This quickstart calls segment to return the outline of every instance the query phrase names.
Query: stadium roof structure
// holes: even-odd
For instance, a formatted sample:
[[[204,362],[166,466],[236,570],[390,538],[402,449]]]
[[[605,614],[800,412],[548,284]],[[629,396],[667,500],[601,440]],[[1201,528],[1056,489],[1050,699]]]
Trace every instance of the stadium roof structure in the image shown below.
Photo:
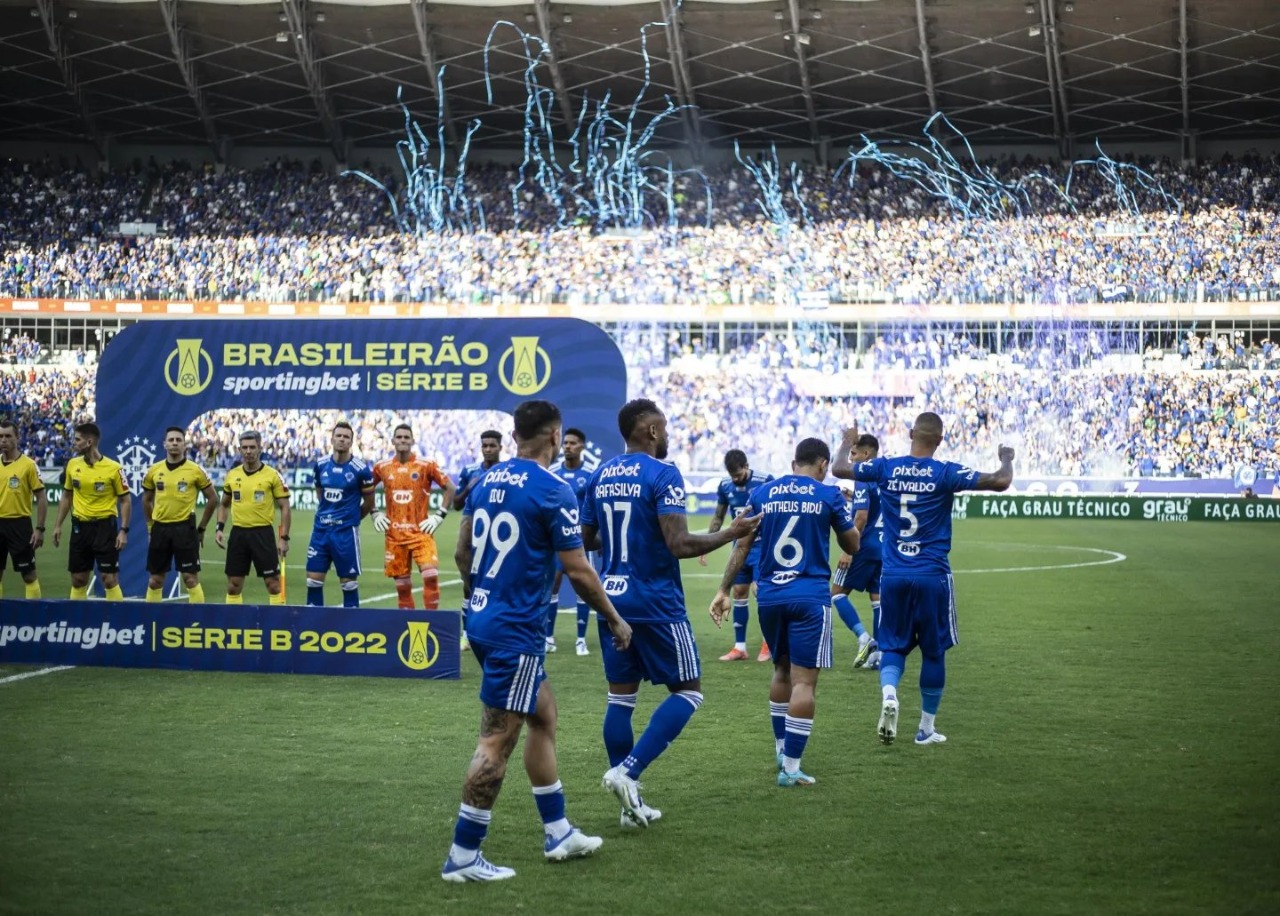
[[[341,161],[353,147],[390,146],[406,130],[398,94],[429,134],[441,124],[450,144],[457,144],[475,123],[474,146],[521,148],[529,129],[526,109],[533,80],[548,112],[537,125],[567,139],[587,100],[589,110],[609,92],[616,115],[641,129],[669,105],[687,106],[661,119],[653,142],[701,149],[730,145],[847,146],[864,134],[876,139],[917,134],[929,115],[943,111],[968,138],[980,144],[1054,144],[1063,156],[1101,140],[1183,142],[1191,137],[1239,139],[1280,136],[1280,3],[1275,0],[647,0],[504,1],[476,0],[0,0],[0,140],[93,141],[101,152],[111,144],[169,144],[330,146]]]

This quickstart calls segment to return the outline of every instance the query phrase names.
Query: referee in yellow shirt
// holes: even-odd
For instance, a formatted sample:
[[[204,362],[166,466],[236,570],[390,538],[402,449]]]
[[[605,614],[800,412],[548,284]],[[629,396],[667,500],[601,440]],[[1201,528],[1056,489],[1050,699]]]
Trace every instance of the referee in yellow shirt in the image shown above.
[[[288,549],[291,514],[289,490],[280,474],[261,460],[261,434],[255,431],[247,431],[239,437],[239,446],[242,462],[228,472],[224,482],[215,537],[218,546],[226,548],[227,604],[243,604],[242,592],[244,581],[252,566],[263,579],[272,604],[284,604],[282,565]],[[280,511],[280,527],[277,535],[272,528],[277,507]],[[224,531],[229,515],[232,526],[230,537],[224,542]]]
[[[12,421],[0,420],[0,579],[7,560],[11,556],[14,570],[20,574],[25,584],[25,598],[41,599],[41,590],[36,571],[35,552],[43,543],[47,511],[46,493],[35,463],[18,449],[18,426]],[[36,508],[36,521],[33,529],[31,518],[33,500]]]
[[[199,575],[201,568],[200,553],[206,528],[217,508],[218,495],[206,471],[187,457],[186,432],[181,427],[171,426],[166,429],[164,440],[165,459],[151,466],[144,477],[142,503],[149,534],[147,561],[149,580],[146,601],[161,602],[165,576],[175,564],[189,595],[189,603],[206,603]],[[204,494],[206,502],[199,525],[195,522],[195,505],[198,494]]]
[[[101,437],[100,429],[95,423],[83,423],[74,427],[73,447],[76,454],[69,462],[64,472],[63,489],[53,533],[54,546],[60,546],[62,524],[69,512],[72,517],[68,570],[71,575],[71,599],[88,598],[88,587],[96,563],[107,600],[124,600],[119,584],[119,552],[126,547],[132,506],[129,491],[121,464],[102,455],[98,447]]]

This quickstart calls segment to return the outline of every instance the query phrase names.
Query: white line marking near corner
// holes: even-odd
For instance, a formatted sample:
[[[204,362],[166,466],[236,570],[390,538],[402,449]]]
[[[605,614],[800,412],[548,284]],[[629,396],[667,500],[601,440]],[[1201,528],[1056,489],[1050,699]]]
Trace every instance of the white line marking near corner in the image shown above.
[[[73,670],[74,666],[56,666],[0,678],[0,685],[67,670]]]

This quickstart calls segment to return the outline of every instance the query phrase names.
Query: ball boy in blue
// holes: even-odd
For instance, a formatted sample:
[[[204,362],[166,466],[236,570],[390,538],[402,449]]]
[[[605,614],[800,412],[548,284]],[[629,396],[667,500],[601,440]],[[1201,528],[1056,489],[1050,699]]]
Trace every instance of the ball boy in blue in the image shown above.
[[[546,469],[560,448],[561,416],[555,404],[542,400],[524,402],[513,412],[518,457],[493,465],[477,478],[466,500],[455,558],[467,588],[471,647],[481,667],[482,724],[479,740],[466,775],[453,843],[440,875],[448,882],[491,881],[514,877],[514,870],[489,863],[480,853],[509,759],[524,724],[529,723],[523,759],[544,829],[544,857],[550,862],[590,855],[602,845],[602,838],[585,835],[566,820],[564,791],[558,777],[555,745],[556,703],[543,669],[545,608],[557,558],[576,591],[588,601],[608,628],[609,640],[623,650],[630,644],[630,628],[613,607],[583,552],[577,500],[567,484]]]
[[[359,608],[358,577],[361,571],[358,527],[361,519],[373,511],[375,486],[372,467],[351,454],[355,434],[350,424],[341,420],[332,431],[332,454],[318,461],[313,470],[318,503],[306,561],[307,587],[306,604],[314,606],[324,605],[323,587],[330,565],[335,568],[339,577],[344,607]]]
[[[770,710],[779,769],[776,783],[784,787],[811,785],[817,780],[800,770],[801,758],[814,722],[816,684],[820,669],[832,665],[832,615],[828,600],[830,537],[833,530],[844,553],[856,555],[859,550],[859,535],[841,490],[824,483],[830,462],[830,450],[824,441],[809,437],[797,445],[791,474],[760,486],[752,493],[748,511],[763,518],[755,535],[736,544],[709,612],[718,627],[733,606],[728,592],[741,567],[754,555],[760,624],[773,653],[774,674],[770,690]]]
[[[610,767],[602,781],[621,801],[620,825],[645,827],[662,813],[645,805],[639,794],[636,779],[678,736],[702,703],[699,655],[687,614],[680,572],[679,559],[696,557],[754,531],[760,519],[743,514],[718,533],[694,534],[688,530],[683,480],[678,469],[664,460],[668,452],[667,418],[651,399],[635,399],[619,411],[619,429],[626,444],[626,453],[602,463],[591,479],[583,509],[583,539],[589,547],[601,547],[604,589],[634,632],[630,646],[621,650],[602,637],[600,648],[609,689],[603,731]],[[631,721],[641,680],[665,686],[671,694],[657,707],[639,741],[634,739]]]
[[[852,466],[852,451],[859,435],[855,426],[846,431],[832,474],[878,485],[883,522],[881,612],[876,622],[876,636],[881,652],[882,708],[877,730],[882,743],[891,744],[896,736],[898,711],[897,690],[908,654],[919,645],[923,659],[920,680],[922,715],[915,743],[921,745],[943,743],[946,739],[933,728],[945,683],[945,652],[958,642],[952,577],[949,562],[953,494],[967,490],[1003,491],[1012,484],[1014,449],[1001,445],[998,451],[1000,469],[993,473],[979,473],[959,464],[935,460],[934,455],[943,438],[943,424],[938,414],[927,412],[918,415],[910,433],[910,455],[890,459],[878,458]]]

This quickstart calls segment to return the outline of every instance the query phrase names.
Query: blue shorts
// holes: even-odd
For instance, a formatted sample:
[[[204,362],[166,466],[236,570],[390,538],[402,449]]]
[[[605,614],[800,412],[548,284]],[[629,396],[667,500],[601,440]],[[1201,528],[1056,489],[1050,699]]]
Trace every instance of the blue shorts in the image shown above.
[[[672,686],[700,678],[700,659],[691,627],[687,619],[679,621],[628,621],[632,629],[632,641],[627,650],[620,652],[613,646],[613,638],[606,621],[597,615],[602,658],[606,679],[612,684],[627,684],[645,680],[657,685]]]
[[[804,602],[797,603],[762,605],[757,609],[761,630],[775,661],[786,659],[794,665],[807,668],[832,668],[832,610],[829,604]]]
[[[332,564],[340,578],[351,579],[358,577],[361,571],[359,535],[357,527],[333,528],[316,527],[313,531],[307,553],[306,572],[327,573]]]
[[[754,569],[754,564],[750,563],[751,555],[749,555],[748,562],[744,563],[735,576],[732,583],[733,586],[748,586],[755,580]]]
[[[875,626],[876,639],[882,651],[906,654],[918,645],[925,657],[939,657],[958,642],[958,636],[952,575],[933,574],[912,577],[886,576],[881,579],[881,607]]]
[[[850,564],[845,568],[837,568],[832,579],[834,585],[845,591],[869,592],[878,592],[882,566],[879,553],[864,555],[861,551],[852,557]]]
[[[489,648],[472,640],[471,649],[482,670],[482,676],[479,697],[482,703],[489,707],[527,715],[532,714],[536,709],[540,685],[546,678],[542,656],[537,654],[525,654],[505,649]]]

